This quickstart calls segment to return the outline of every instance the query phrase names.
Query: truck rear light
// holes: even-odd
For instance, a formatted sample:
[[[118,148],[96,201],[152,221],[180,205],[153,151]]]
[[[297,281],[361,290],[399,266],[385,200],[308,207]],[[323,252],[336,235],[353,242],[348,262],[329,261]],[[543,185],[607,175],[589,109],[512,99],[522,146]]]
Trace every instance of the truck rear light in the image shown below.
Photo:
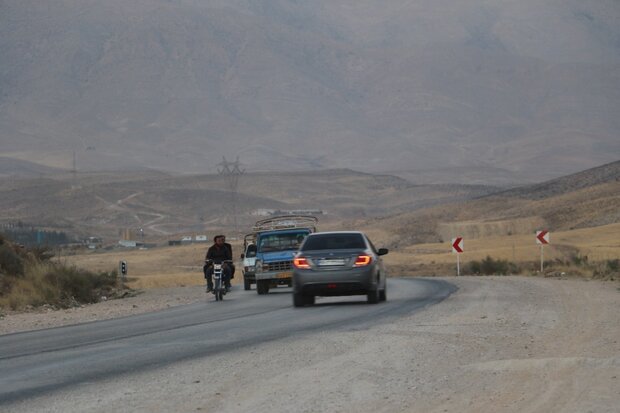
[[[354,265],[356,267],[366,266],[370,264],[372,261],[372,257],[368,255],[364,254],[365,255],[359,255],[356,259]]]
[[[294,257],[293,263],[294,267],[300,269],[310,269],[311,267],[307,259],[303,257],[296,257],[295,259]]]

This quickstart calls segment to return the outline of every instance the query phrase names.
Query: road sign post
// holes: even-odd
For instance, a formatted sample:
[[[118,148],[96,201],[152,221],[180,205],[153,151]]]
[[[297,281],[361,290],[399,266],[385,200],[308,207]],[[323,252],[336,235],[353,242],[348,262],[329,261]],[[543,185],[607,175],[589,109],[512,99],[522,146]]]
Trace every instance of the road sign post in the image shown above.
[[[457,276],[460,276],[460,255],[463,251],[463,238],[461,237],[456,237],[458,238],[453,238],[451,241],[452,245],[452,249],[453,253],[456,253],[457,257]]]
[[[126,261],[123,260],[119,262],[119,272],[123,281],[124,281],[127,275],[128,270]]]
[[[549,244],[550,240],[550,233],[546,230],[538,230],[540,231],[536,231],[536,243],[540,245],[541,256],[540,263],[540,272],[542,275],[544,268],[544,245]]]

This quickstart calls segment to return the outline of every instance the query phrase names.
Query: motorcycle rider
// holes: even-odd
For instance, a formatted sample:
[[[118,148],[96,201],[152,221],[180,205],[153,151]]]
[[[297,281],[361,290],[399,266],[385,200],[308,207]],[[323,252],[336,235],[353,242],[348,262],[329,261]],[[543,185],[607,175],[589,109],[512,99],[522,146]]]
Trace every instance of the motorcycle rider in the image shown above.
[[[232,263],[230,263],[230,280],[231,280],[234,279],[235,272],[236,268],[234,264]],[[232,247],[230,243],[227,243],[224,235],[222,235],[224,244],[230,251],[231,258],[233,256]],[[228,287],[230,287],[230,281],[229,282]]]
[[[212,263],[222,264],[222,275],[227,291],[230,287],[230,264],[223,261],[232,261],[232,248],[225,245],[224,241],[225,237],[222,235],[216,235],[214,238],[214,243],[207,251],[205,259],[206,262],[203,268],[204,275],[207,282],[207,292],[211,292],[213,289],[213,282],[212,277],[214,269]]]

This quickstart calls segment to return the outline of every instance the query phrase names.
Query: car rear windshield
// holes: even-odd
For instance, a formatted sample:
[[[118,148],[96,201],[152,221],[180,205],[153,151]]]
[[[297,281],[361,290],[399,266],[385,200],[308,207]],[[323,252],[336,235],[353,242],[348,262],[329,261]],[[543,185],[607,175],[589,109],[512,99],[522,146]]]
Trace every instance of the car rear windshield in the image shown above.
[[[361,234],[318,234],[309,237],[303,245],[302,250],[306,251],[315,250],[348,249],[365,249],[366,247],[364,240]]]

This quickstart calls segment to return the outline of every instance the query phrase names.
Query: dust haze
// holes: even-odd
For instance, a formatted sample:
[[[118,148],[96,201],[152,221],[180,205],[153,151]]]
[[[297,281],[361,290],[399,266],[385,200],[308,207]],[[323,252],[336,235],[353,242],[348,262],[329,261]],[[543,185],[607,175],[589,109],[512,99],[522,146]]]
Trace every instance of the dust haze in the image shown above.
[[[214,173],[222,156],[239,157],[250,171],[278,171],[340,168],[423,177],[425,183],[433,183],[438,174],[444,182],[471,173],[482,183],[495,184],[494,177],[507,175],[503,181],[536,182],[614,161],[620,153],[620,87],[620,6],[617,1],[442,1],[243,1],[99,1],[67,0],[62,2],[4,1],[0,3],[0,157],[2,174],[41,174],[73,169],[73,152],[78,171],[155,169],[176,173]]]

